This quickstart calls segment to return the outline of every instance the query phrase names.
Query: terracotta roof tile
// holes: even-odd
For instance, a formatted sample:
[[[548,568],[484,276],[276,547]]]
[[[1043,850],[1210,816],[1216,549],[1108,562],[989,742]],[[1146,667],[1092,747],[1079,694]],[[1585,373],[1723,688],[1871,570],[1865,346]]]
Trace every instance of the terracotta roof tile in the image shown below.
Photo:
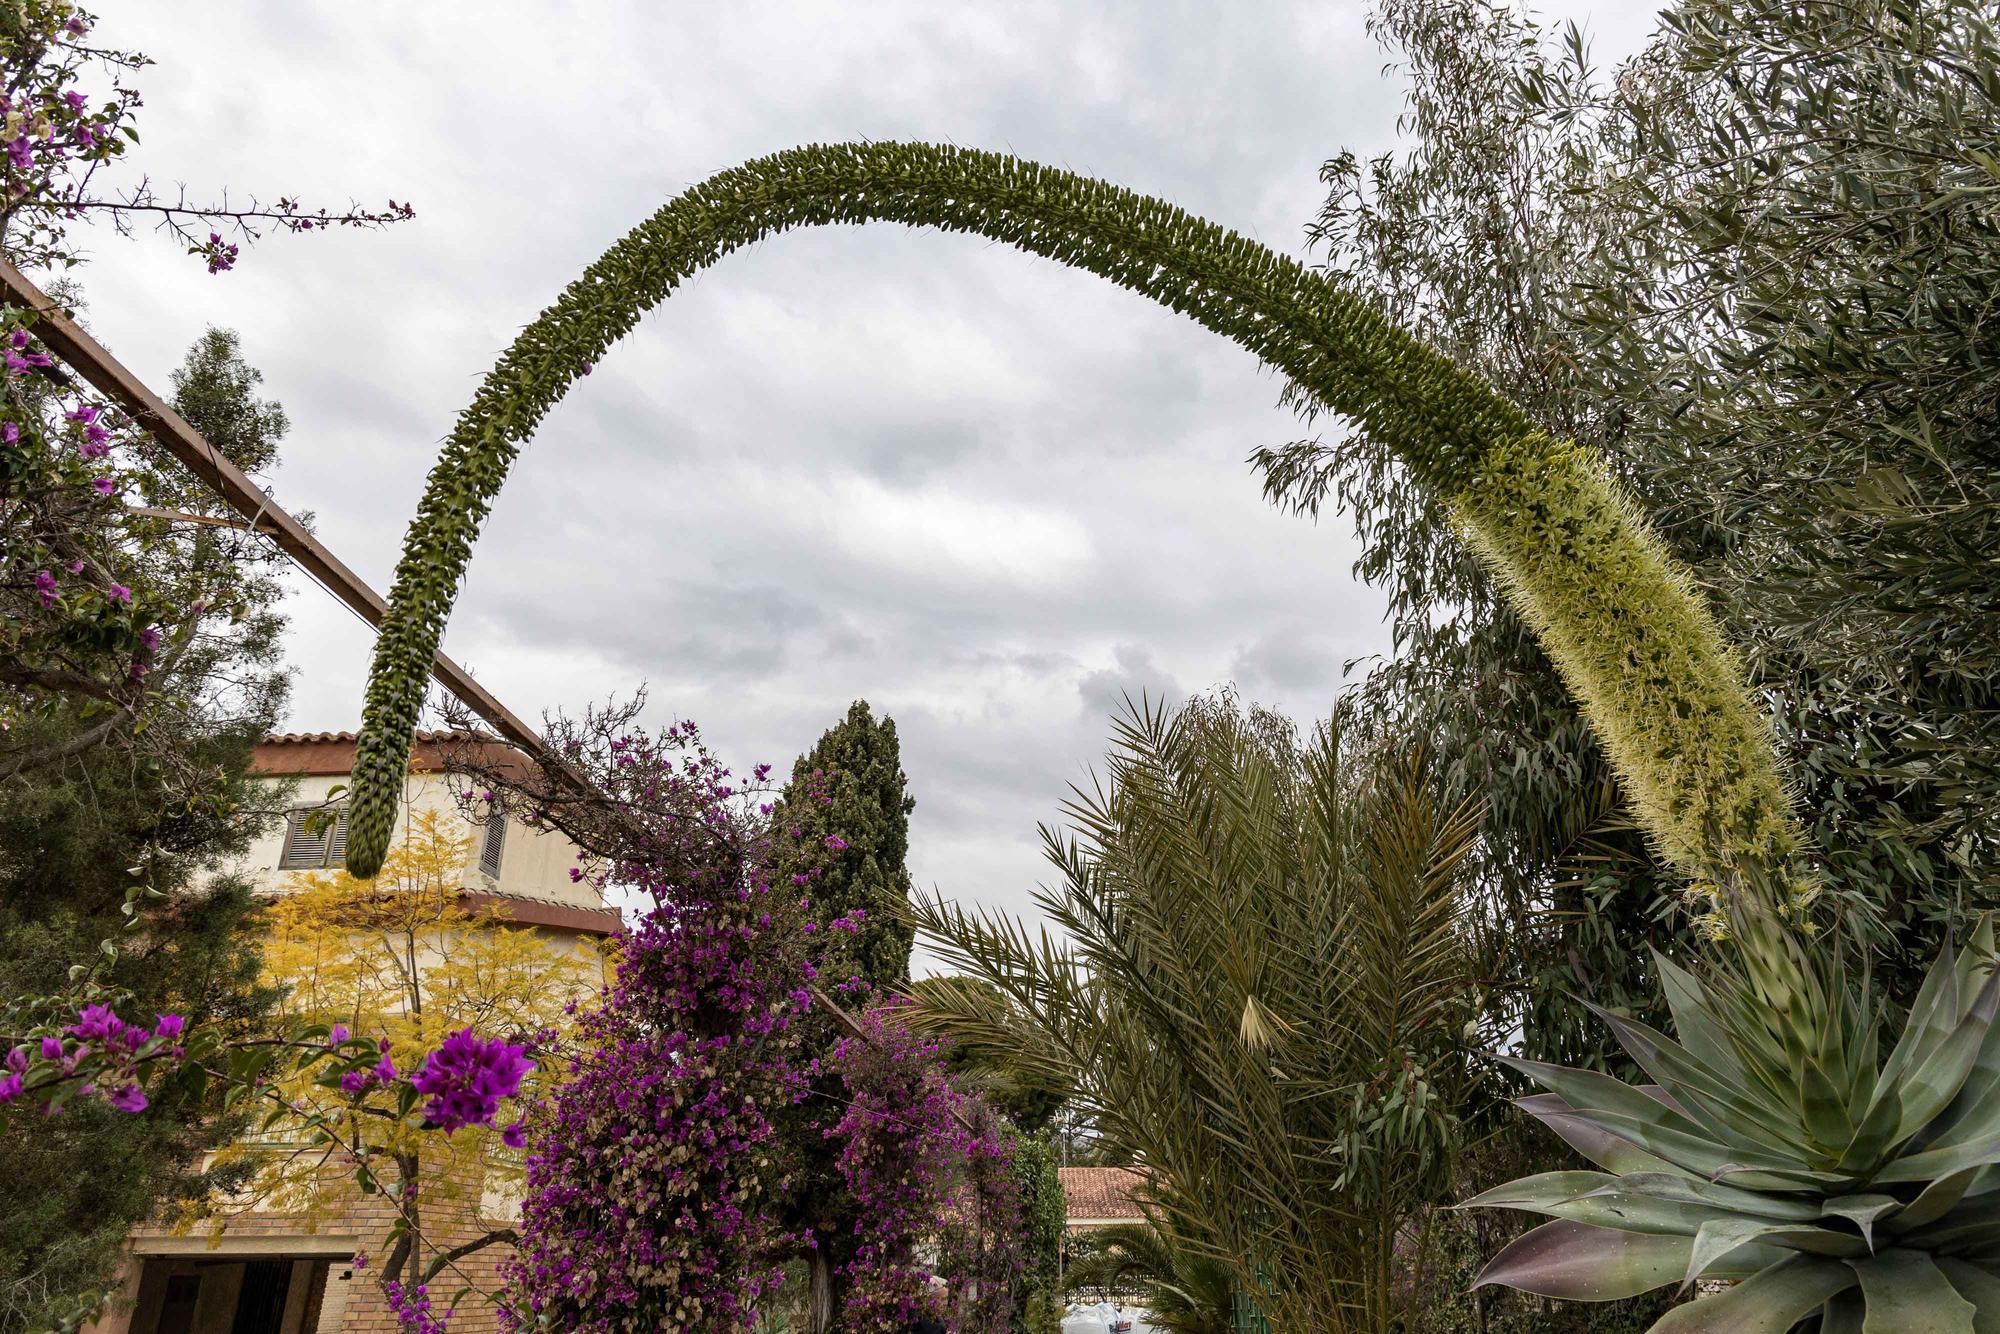
[[[1144,1216],[1133,1193],[1143,1180],[1141,1173],[1131,1169],[1111,1167],[1066,1167],[1058,1169],[1065,1200],[1068,1220],[1072,1223],[1084,1222],[1139,1221]]]

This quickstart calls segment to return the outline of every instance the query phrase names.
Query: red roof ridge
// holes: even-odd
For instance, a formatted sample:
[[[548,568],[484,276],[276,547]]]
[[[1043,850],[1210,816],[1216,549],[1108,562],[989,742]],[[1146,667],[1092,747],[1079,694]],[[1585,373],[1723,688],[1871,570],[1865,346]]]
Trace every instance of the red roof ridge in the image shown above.
[[[359,733],[352,731],[320,731],[293,733],[271,733],[264,736],[261,743],[272,745],[329,743],[358,743]],[[499,738],[460,729],[432,730],[418,729],[413,738],[420,742],[432,742],[462,740],[499,740]]]

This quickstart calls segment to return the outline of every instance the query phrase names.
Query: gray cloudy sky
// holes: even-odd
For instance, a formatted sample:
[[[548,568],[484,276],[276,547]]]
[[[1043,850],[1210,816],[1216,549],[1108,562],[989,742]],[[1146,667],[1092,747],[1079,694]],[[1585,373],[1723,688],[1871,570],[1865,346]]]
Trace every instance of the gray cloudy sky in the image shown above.
[[[515,469],[480,545],[446,645],[522,715],[650,683],[657,715],[694,717],[732,763],[788,762],[860,696],[897,720],[916,798],[912,860],[919,883],[1019,908],[1042,873],[1034,831],[1096,757],[1120,692],[1176,695],[1226,682],[1303,720],[1324,712],[1348,660],[1386,648],[1379,596],[1351,579],[1352,537],[1338,518],[1316,528],[1263,505],[1245,455],[1300,433],[1273,380],[1235,347],[1101,282],[979,241],[879,228],[792,235],[726,261],[651,315],[555,413]],[[208,3],[102,0],[100,37],[151,53],[138,161],[162,184],[296,194],[313,203],[415,201],[417,219],[385,232],[273,238],[216,278],[161,238],[101,239],[85,278],[98,334],[156,387],[206,324],[232,327],[295,423],[273,490],[382,590],[439,439],[512,334],[606,246],[676,191],[744,158],[815,139],[928,138],[1016,152],[1153,192],[1295,254],[1321,197],[1316,168],[1336,151],[1390,148],[1401,92],[1355,3],[659,3]],[[296,729],[355,726],[370,636],[323,594],[302,584],[291,599]],[[1637,44],[1651,4],[1572,0],[1544,11],[1585,21],[1607,59]]]

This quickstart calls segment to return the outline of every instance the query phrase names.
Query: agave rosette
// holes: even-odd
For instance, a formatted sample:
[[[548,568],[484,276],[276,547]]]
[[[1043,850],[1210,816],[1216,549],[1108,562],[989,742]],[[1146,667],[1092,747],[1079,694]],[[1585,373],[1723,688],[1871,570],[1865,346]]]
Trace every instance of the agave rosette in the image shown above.
[[[1543,1172],[1485,1192],[1463,1206],[1520,1209],[1551,1217],[1497,1254],[1476,1281],[1569,1300],[1617,1300],[1675,1283],[1697,1294],[1653,1325],[1653,1334],[1698,1330],[1782,1333],[1817,1316],[1822,1334],[1961,1334],[2000,1332],[2000,1028],[2000,972],[1994,968],[1992,923],[1982,920],[1963,952],[1946,945],[1925,979],[1894,1049],[1880,1059],[1884,1014],[1866,981],[1851,988],[1840,963],[1817,968],[1786,934],[1770,931],[1755,952],[1764,967],[1712,971],[1706,982],[1662,957],[1656,959],[1679,1042],[1628,1018],[1596,1010],[1655,1084],[1635,1087],[1600,1073],[1516,1060],[1509,1063],[1548,1091],[1519,1103],[1601,1170]]]

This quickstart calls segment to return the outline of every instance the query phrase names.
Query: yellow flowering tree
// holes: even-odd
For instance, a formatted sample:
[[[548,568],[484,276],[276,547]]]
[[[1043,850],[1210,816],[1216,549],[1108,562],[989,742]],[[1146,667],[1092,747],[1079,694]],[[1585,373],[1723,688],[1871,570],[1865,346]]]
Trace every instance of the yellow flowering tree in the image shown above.
[[[416,1098],[408,1079],[449,1037],[467,1030],[525,1045],[538,1062],[517,1096],[530,1101],[556,1069],[568,1002],[593,994],[605,978],[605,954],[596,940],[510,925],[490,900],[468,896],[462,888],[473,845],[436,811],[412,810],[406,836],[390,852],[379,877],[362,882],[341,871],[299,872],[267,910],[269,931],[264,947],[267,981],[285,993],[277,1006],[280,1028],[318,1025],[337,1049],[373,1041],[380,1046],[376,1067],[329,1075],[341,1062],[302,1065],[273,1080],[286,1105],[267,1119],[262,1141],[239,1144],[229,1152],[258,1158],[253,1184],[230,1211],[252,1205],[317,1218],[343,1201],[351,1156],[367,1158],[360,1189],[380,1191],[395,1204],[399,1218],[385,1280],[403,1270],[406,1285],[428,1277],[418,1238],[422,1213],[476,1218],[484,1190],[510,1193],[519,1178],[518,1134],[512,1126],[467,1125],[447,1135],[423,1133],[410,1112]],[[495,1228],[439,1254],[452,1260],[510,1233]]]

